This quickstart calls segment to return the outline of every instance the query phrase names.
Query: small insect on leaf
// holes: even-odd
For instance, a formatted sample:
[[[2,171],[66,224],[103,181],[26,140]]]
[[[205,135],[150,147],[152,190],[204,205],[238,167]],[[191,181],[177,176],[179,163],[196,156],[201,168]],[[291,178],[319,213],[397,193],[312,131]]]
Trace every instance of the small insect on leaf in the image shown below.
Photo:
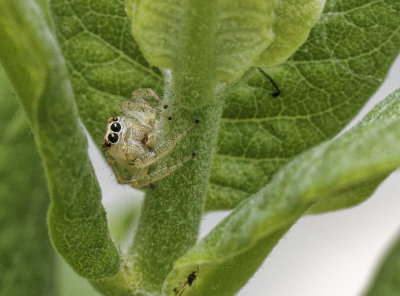
[[[175,296],[191,295],[195,295],[195,282],[197,278],[197,275],[198,271],[196,270],[189,274],[186,279],[178,283],[178,284],[173,290]]]

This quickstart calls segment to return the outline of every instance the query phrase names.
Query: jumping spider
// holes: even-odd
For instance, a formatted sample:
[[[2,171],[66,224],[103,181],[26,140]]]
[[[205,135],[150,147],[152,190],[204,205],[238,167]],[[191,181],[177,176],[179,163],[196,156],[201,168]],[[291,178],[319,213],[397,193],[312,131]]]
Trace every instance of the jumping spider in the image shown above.
[[[157,145],[157,125],[156,114],[164,117],[169,120],[173,119],[165,113],[149,105],[144,98],[154,98],[165,110],[168,106],[156,94],[152,89],[144,88],[146,89],[138,89],[133,92],[130,100],[123,101],[121,105],[122,116],[113,117],[109,119],[103,143],[104,148],[107,161],[111,166],[120,184],[130,184],[136,188],[140,188],[149,185],[153,187],[153,183],[169,175],[194,157],[196,153],[193,153],[175,165],[155,171],[149,174],[149,166],[157,161],[172,151],[175,147],[199,121],[197,120],[188,128],[180,134],[164,143]],[[124,169],[128,171],[129,177],[123,176]]]

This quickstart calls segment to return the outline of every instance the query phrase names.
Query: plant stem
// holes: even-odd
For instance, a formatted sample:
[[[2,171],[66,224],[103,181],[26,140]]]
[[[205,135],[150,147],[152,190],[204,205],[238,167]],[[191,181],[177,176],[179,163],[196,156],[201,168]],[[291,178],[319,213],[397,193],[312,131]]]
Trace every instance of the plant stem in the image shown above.
[[[175,260],[185,253],[196,241],[200,224],[211,167],[217,141],[218,129],[222,111],[222,100],[210,99],[215,97],[215,90],[211,83],[203,85],[203,89],[197,89],[198,94],[202,97],[206,97],[212,103],[189,109],[181,105],[180,99],[185,96],[185,91],[194,91],[181,83],[176,84],[172,83],[167,85],[167,94],[175,94],[167,97],[171,106],[170,112],[173,118],[172,122],[164,122],[163,128],[164,138],[172,138],[189,126],[196,120],[201,121],[176,148],[168,162],[169,165],[178,162],[195,151],[196,157],[171,175],[156,184],[156,188],[147,192],[131,254],[134,264],[133,268],[134,278],[147,290],[161,292],[162,285]],[[167,166],[166,161],[161,166]]]
[[[172,267],[175,260],[184,254],[196,241],[199,229],[213,159],[216,147],[219,125],[222,112],[223,100],[216,97],[216,76],[214,46],[215,12],[213,1],[209,0],[201,1],[191,0],[186,3],[187,12],[183,18],[182,31],[178,37],[178,46],[171,71],[172,76],[165,72],[165,98],[169,105],[168,113],[172,116],[172,121],[161,121],[162,138],[160,142],[175,137],[199,119],[199,124],[179,143],[170,156],[154,169],[158,169],[178,163],[191,154],[196,152],[196,157],[168,177],[156,183],[156,188],[147,192],[143,205],[140,219],[130,255],[133,262],[133,275],[140,288],[151,292],[160,293],[165,279]]]

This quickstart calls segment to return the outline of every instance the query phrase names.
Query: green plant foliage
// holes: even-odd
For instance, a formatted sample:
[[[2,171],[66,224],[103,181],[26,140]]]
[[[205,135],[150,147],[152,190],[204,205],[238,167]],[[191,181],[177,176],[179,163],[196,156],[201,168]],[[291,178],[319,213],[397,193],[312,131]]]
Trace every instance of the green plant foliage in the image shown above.
[[[239,78],[245,70],[253,64],[260,54],[273,41],[274,1],[255,0],[245,2],[224,0],[220,1],[173,1],[134,1],[133,8],[128,5],[127,10],[133,10],[133,33],[149,63],[161,67],[171,69],[174,79],[180,80],[178,76],[190,76],[194,70],[199,76],[201,71],[207,71],[206,75],[211,75],[215,81],[228,81]],[[179,73],[182,69],[186,73]]]
[[[365,296],[395,296],[399,294],[400,288],[400,279],[399,275],[400,271],[400,240],[399,237],[389,251],[381,265],[376,276],[368,290]]]
[[[202,71],[207,71],[207,75],[213,76],[215,82],[227,82],[240,78],[244,72],[257,63],[261,53],[267,49],[262,62],[270,64],[274,61],[283,61],[305,40],[309,31],[318,19],[324,3],[322,0],[287,1],[259,0],[246,1],[228,0],[179,1],[175,0],[165,1],[145,1],[127,0],[127,12],[132,17],[134,35],[147,59],[151,64],[161,67],[171,69],[175,81],[185,80],[182,76],[190,76],[195,72],[194,78],[203,75]],[[273,42],[274,46],[273,57],[269,54],[268,47]]]
[[[109,117],[119,113],[118,106],[121,100],[130,96],[132,90],[139,87],[152,87],[160,92],[161,75],[150,68],[141,55],[131,35],[131,24],[124,11],[123,1],[75,1],[53,1],[51,5],[59,39],[68,62],[81,117],[97,143],[101,143],[106,122]],[[163,136],[167,138],[173,137],[182,132],[197,119],[202,123],[179,146],[180,150],[173,154],[165,165],[172,165],[195,151],[198,155],[195,160],[175,173],[167,185],[164,181],[157,183],[157,189],[146,197],[135,239],[134,249],[130,252],[135,259],[133,281],[138,281],[137,286],[142,289],[146,286],[159,290],[174,261],[196,242],[198,229],[201,218],[212,158],[216,143],[215,125],[219,120],[222,109],[222,102],[188,110],[174,103],[175,98],[167,98],[170,105],[169,111],[173,118],[173,123],[163,129]],[[189,90],[195,91],[202,97],[213,98],[215,90],[206,81],[211,82],[212,76],[199,83],[199,88]],[[185,97],[185,91],[178,89],[177,94]],[[99,283],[105,288],[110,284],[104,282]]]
[[[248,279],[257,269],[279,238],[304,214],[321,201],[338,199],[343,201],[343,195],[347,195],[348,190],[352,191],[374,183],[400,166],[400,137],[398,132],[400,128],[400,89],[376,106],[360,124],[340,137],[323,143],[301,154],[281,169],[272,179],[270,183],[241,204],[207,236],[178,260],[165,286],[164,292],[173,296],[173,289],[194,270],[199,270],[196,282],[196,295],[232,295],[242,287]]]
[[[39,6],[41,13],[45,16],[48,26],[52,26],[50,14],[48,6],[48,0],[34,0],[35,3]]]
[[[206,209],[211,210],[232,208],[239,202],[262,187],[276,170],[300,152],[334,135],[344,127],[370,96],[380,83],[398,52],[399,34],[395,29],[399,21],[399,6],[395,1],[376,1],[364,5],[360,3],[348,3],[328,1],[322,18],[306,43],[291,60],[280,66],[268,69],[283,91],[279,98],[274,99],[269,95],[271,91],[265,78],[254,70],[227,92],[226,105],[221,128],[218,153],[214,162]],[[118,113],[118,103],[130,94],[131,90],[140,86],[156,88],[159,92],[161,81],[144,60],[129,32],[129,21],[123,17],[122,0],[109,3],[98,2],[95,6],[90,2],[75,0],[70,3],[58,1],[53,5],[65,55],[68,58],[78,104],[82,119],[95,139],[100,145],[106,118]],[[367,42],[373,36],[379,36],[375,43]],[[348,32],[345,37],[341,32]]]
[[[186,250],[196,243],[201,220],[212,162],[213,153],[215,149],[217,137],[214,124],[218,124],[222,109],[220,104],[202,106],[200,109],[189,110],[179,105],[178,101],[173,97],[170,101],[173,120],[172,124],[165,124],[163,131],[165,139],[171,138],[184,130],[197,119],[201,121],[180,144],[170,156],[157,166],[159,168],[181,162],[183,158],[195,152],[195,158],[168,177],[157,182],[155,189],[147,191],[143,204],[140,219],[130,253],[134,263],[134,278],[141,281],[140,285],[155,292],[159,291],[165,278],[172,267],[173,262],[186,252]]]
[[[17,295],[35,296],[33,295],[54,296],[54,254],[49,240],[46,222],[46,215],[50,199],[40,157],[36,149],[35,143],[23,110],[18,106],[18,102],[2,68],[0,68],[0,118],[2,125],[0,132],[0,226],[0,296]]]
[[[337,134],[354,116],[381,82],[398,52],[399,44],[399,4],[395,1],[372,0],[367,3],[360,1],[329,1],[326,5],[323,16],[307,41],[288,62],[276,67],[264,68],[280,86],[282,95],[272,99],[270,83],[256,70],[250,70],[241,81],[216,93],[217,75],[231,75],[217,69],[217,65],[210,62],[211,53],[194,47],[197,37],[204,44],[211,41],[207,35],[217,23],[212,18],[222,13],[206,15],[212,1],[187,1],[183,10],[193,4],[193,11],[198,11],[199,15],[186,15],[187,25],[182,36],[165,40],[165,45],[174,44],[185,50],[180,52],[179,61],[173,61],[172,72],[165,71],[165,99],[169,102],[174,124],[168,125],[161,120],[162,138],[170,138],[183,130],[195,119],[200,119],[201,124],[180,144],[178,149],[160,166],[171,165],[195,150],[199,157],[169,177],[157,183],[156,189],[147,192],[130,259],[133,259],[133,281],[113,294],[113,287],[119,279],[93,282],[106,295],[123,295],[125,288],[151,291],[157,294],[174,261],[196,242],[197,229],[201,218],[204,197],[219,127],[220,131],[216,157],[213,163],[211,183],[208,189],[207,210],[231,208],[266,185],[277,170],[301,152]],[[135,89],[141,87],[151,87],[161,94],[163,78],[160,73],[146,62],[131,34],[131,22],[125,13],[124,0],[52,0],[51,7],[58,38],[67,61],[81,119],[100,147],[104,133],[107,118],[119,113],[119,103]],[[286,57],[303,41],[318,14],[314,13],[303,31],[298,26],[284,35],[276,34],[270,48],[268,65]],[[242,271],[245,276],[234,285],[233,290],[245,281],[285,231],[284,226],[273,237],[269,236],[249,253],[245,243],[242,257],[236,259],[244,261]],[[132,3],[145,8],[140,23],[134,23],[134,32],[141,42],[159,44],[161,36],[139,31],[139,26],[150,26],[162,30],[173,30],[174,23],[162,23],[162,18],[144,20],[155,2],[143,1],[128,2],[128,13],[134,15],[141,12],[132,10]],[[352,190],[348,189],[335,199],[325,199],[313,208],[315,212],[330,210],[357,203],[369,195],[384,174],[371,185]],[[258,53],[250,51],[251,58],[234,61],[242,64],[242,71],[258,61]],[[297,22],[305,18],[303,9],[297,9],[292,17]],[[273,25],[276,31],[285,31],[283,17]],[[201,16],[206,16],[199,31],[193,29]],[[221,126],[219,116],[223,100],[226,100]],[[287,37],[293,47],[285,49],[282,41]],[[193,271],[186,270],[175,279],[182,279]],[[183,12],[176,11],[168,18],[174,20]],[[155,64],[148,52],[161,50],[149,47],[146,56]],[[251,23],[269,21],[253,18]],[[290,15],[293,10],[287,9],[282,14]],[[231,269],[228,263],[226,269],[228,278]],[[156,12],[162,14],[162,2]],[[233,42],[226,49],[235,50]],[[264,33],[265,26],[255,28]],[[274,49],[283,55],[274,56]],[[317,6],[313,6],[312,12],[318,12]],[[176,5],[166,8],[179,10]],[[226,2],[221,1],[212,5],[221,5]],[[200,267],[199,274],[203,274],[204,267]],[[262,2],[250,1],[251,5]],[[158,21],[165,26],[157,27]],[[159,55],[160,62],[166,57]],[[229,63],[220,58],[220,63]]]
[[[38,147],[43,160],[52,202],[50,207],[48,221],[52,242],[57,249],[79,274],[88,278],[101,278],[114,275],[118,272],[120,264],[118,252],[110,238],[108,232],[105,212],[100,201],[100,191],[91,164],[87,155],[87,142],[74,105],[72,92],[63,60],[57,44],[35,2],[30,0],[25,2],[13,1],[0,1],[0,58],[26,112]]]
[[[102,294],[111,296],[144,295],[176,295],[173,288],[184,289],[184,295],[231,295],[237,292],[257,269],[285,232],[303,215],[339,209],[357,204],[368,198],[384,178],[400,165],[400,90],[381,103],[357,126],[342,136],[330,141],[352,118],[381,83],[400,47],[400,2],[396,0],[328,0],[321,18],[306,42],[289,60],[284,62],[304,41],[319,17],[325,0],[248,0],[190,0],[186,1],[128,0],[125,8],[123,0],[52,0],[51,9],[56,31],[66,62],[50,29],[51,24],[45,0],[23,1],[0,0],[0,58],[25,110],[45,169],[51,201],[48,223],[53,244],[75,271],[84,277]],[[80,117],[99,146],[107,118],[119,114],[119,103],[138,87],[151,87],[161,94],[165,78],[164,92],[174,124],[160,119],[161,141],[174,137],[198,119],[200,123],[179,145],[175,151],[151,170],[177,163],[194,151],[197,157],[172,175],[158,182],[155,189],[147,191],[129,255],[120,255],[109,234],[105,211],[101,204],[101,193],[87,154],[87,141],[76,110],[65,63],[67,64]],[[1,115],[5,120],[0,147],[0,207],[1,236],[0,270],[8,271],[0,279],[0,295],[30,294],[53,295],[53,261],[44,230],[43,213],[47,207],[47,193],[39,159],[24,116],[0,85]],[[207,210],[235,208],[232,214],[195,246],[205,202]],[[397,270],[395,250],[378,277],[372,291],[395,291],[396,281],[388,280]],[[219,85],[239,79],[252,65],[272,66],[283,62],[280,66],[263,68],[278,84],[282,91],[281,97],[273,98],[271,85],[258,70],[252,69],[239,81],[232,85]],[[123,239],[134,222],[135,212],[129,211],[121,217],[117,237]],[[184,283],[195,270],[197,277],[192,288]],[[151,64],[169,70],[152,68]]]
[[[390,66],[399,53],[400,43],[400,2],[373,0],[366,5],[364,1],[328,1],[320,21],[312,31],[306,43],[284,64],[270,68],[264,68],[277,83],[283,92],[276,99],[271,96],[273,89],[263,75],[256,70],[249,71],[244,78],[227,91],[227,97],[219,137],[217,154],[214,160],[207,200],[206,210],[230,209],[265,185],[279,168],[302,151],[334,136],[351,120],[382,82]]]
[[[265,66],[273,66],[285,62],[298,48],[307,38],[311,28],[316,24],[319,19],[326,0],[284,0],[282,1],[278,1],[275,9],[276,19],[273,25],[273,31],[275,36],[273,41],[261,55],[260,58],[259,63]]]
[[[399,4],[395,1],[372,0],[367,6],[360,2],[340,1],[328,1],[320,22],[312,31],[310,38],[290,60],[282,65],[266,69],[282,89],[281,97],[273,98],[269,95],[273,91],[266,79],[256,70],[249,71],[241,81],[226,90],[226,101],[220,132],[217,155],[214,161],[206,208],[208,210],[233,208],[237,203],[258,190],[269,180],[272,174],[294,156],[312,146],[335,135],[349,122],[380,84],[392,62],[399,52]],[[73,0],[69,1],[53,1],[53,11],[63,51],[68,61],[80,114],[83,121],[96,142],[100,146],[106,119],[119,113],[119,103],[125,98],[129,97],[132,90],[139,87],[151,87],[161,93],[162,78],[145,61],[130,33],[130,22],[124,15],[123,1],[97,1],[95,5],[92,1]],[[373,36],[380,37],[374,42],[368,42]]]
[[[161,94],[162,88],[162,77],[159,71],[151,68],[144,58],[132,36],[131,29],[131,22],[126,15],[123,0],[110,1],[106,0],[90,1],[83,0],[57,1],[52,0],[50,3],[60,45],[67,62],[75,94],[75,98],[81,118],[96,143],[101,146],[107,119],[120,113],[119,105],[122,100],[130,97],[133,90],[140,87],[149,87]]]

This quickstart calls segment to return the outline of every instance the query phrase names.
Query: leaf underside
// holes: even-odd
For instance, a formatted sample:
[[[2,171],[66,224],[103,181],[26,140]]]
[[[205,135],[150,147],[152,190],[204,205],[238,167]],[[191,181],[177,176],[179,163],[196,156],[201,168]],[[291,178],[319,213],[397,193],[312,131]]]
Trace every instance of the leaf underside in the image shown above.
[[[159,67],[171,69],[173,75],[182,75],[176,71],[182,68],[181,64],[188,63],[194,63],[206,70],[213,70],[209,74],[215,76],[216,81],[229,80],[243,72],[243,68],[250,67],[252,63],[271,42],[273,38],[272,25],[274,21],[274,1],[262,1],[254,0],[248,1],[230,0],[182,1],[176,0],[160,1],[145,1],[134,1],[133,28],[134,35],[147,59],[150,63]]]
[[[57,36],[67,62],[75,94],[75,98],[81,118],[96,143],[100,148],[104,135],[107,119],[120,113],[119,106],[122,100],[129,98],[133,90],[137,88],[153,88],[158,94],[162,93],[162,77],[158,70],[151,68],[144,58],[132,36],[130,19],[126,16],[123,0],[110,1],[106,0],[93,1],[79,0],[72,0],[68,1],[51,1],[52,12],[57,31]]]

